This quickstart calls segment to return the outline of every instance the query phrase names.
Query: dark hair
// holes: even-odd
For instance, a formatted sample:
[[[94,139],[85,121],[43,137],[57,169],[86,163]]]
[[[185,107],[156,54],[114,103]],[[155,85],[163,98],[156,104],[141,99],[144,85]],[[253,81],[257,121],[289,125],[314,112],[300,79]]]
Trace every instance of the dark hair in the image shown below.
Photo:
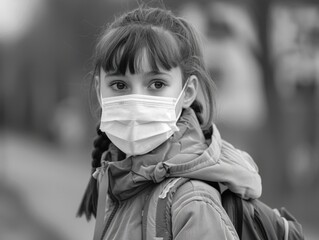
[[[160,66],[166,70],[176,67],[180,67],[183,75],[183,83],[190,75],[195,75],[199,79],[201,99],[197,98],[191,106],[194,110],[203,130],[211,129],[213,117],[214,102],[214,92],[215,86],[205,66],[199,38],[196,32],[188,22],[181,18],[173,15],[171,11],[159,8],[153,8],[141,6],[136,9],[121,16],[108,26],[99,39],[95,49],[94,62],[93,79],[100,74],[101,69],[107,72],[119,73],[125,75],[127,69],[132,73],[138,73],[143,50],[145,50],[152,70],[158,71]],[[87,219],[96,214],[97,196],[97,188],[95,179],[92,176],[79,209],[78,214],[80,217],[85,212]],[[96,145],[92,155],[92,173],[100,164],[100,159],[106,143],[103,148]],[[110,141],[102,133],[98,131],[98,138],[101,141]]]

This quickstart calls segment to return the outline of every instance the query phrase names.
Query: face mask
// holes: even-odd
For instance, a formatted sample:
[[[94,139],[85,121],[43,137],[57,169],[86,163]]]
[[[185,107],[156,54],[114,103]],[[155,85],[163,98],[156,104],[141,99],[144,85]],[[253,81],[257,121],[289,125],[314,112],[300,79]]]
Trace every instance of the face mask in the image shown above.
[[[101,97],[102,108],[102,112],[100,128],[108,137],[120,150],[129,155],[139,155],[147,153],[160,145],[173,135],[174,132],[179,131],[178,127],[176,125],[182,110],[182,96],[185,89],[186,83],[178,98],[164,97],[145,95],[134,94],[104,98]]]

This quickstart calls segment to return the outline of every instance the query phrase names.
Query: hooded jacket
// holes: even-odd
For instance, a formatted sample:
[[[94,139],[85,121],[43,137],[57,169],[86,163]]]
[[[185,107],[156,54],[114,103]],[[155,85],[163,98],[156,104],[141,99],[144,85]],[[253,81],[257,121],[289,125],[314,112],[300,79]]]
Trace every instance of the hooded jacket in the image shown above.
[[[132,156],[122,159],[119,151],[112,143],[101,166],[94,175],[98,178],[99,194],[96,224],[94,239],[142,239],[142,218],[143,206],[150,191],[155,187],[164,188],[165,179],[175,177],[182,177],[209,182],[218,182],[223,184],[232,191],[246,199],[257,198],[261,195],[261,179],[256,165],[248,154],[235,148],[230,144],[220,138],[220,134],[214,124],[211,139],[206,140],[193,110],[189,108],[184,110],[177,124],[179,130],[168,140],[148,154],[137,156]],[[212,239],[212,235],[219,239],[234,239],[238,238],[226,213],[221,206],[220,194],[216,189],[200,181],[191,181],[179,189],[173,199],[172,212],[172,229],[173,239]]]

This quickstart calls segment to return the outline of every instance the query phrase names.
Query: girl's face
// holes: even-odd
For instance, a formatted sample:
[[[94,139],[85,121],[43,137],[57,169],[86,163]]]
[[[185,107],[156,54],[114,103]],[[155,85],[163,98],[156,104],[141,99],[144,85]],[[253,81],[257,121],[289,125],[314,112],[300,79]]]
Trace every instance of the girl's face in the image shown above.
[[[135,74],[131,74],[129,70],[126,71],[125,75],[119,74],[119,73],[105,72],[102,68],[100,72],[99,86],[97,89],[101,91],[101,95],[103,98],[110,97],[125,95],[130,94],[137,94],[177,98],[181,92],[183,87],[182,77],[182,73],[180,67],[173,68],[168,71],[159,67],[159,71],[153,71],[150,66],[146,54],[141,55],[140,67],[140,71],[136,72]]]

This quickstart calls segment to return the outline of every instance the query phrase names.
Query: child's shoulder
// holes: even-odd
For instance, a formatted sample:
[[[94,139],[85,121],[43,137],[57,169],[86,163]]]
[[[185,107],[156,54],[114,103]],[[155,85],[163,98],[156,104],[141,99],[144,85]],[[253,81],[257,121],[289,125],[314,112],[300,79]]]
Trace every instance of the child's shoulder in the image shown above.
[[[202,201],[215,205],[221,206],[221,197],[218,184],[216,182],[216,185],[209,184],[203,181],[197,180],[191,180],[193,179],[189,180],[183,184],[177,189],[173,199],[172,207],[176,206],[177,208],[181,208],[194,201]]]
[[[153,190],[149,197],[151,202],[158,204],[158,202],[162,201],[169,202],[165,205],[171,205],[175,210],[175,207],[180,208],[194,201],[201,201],[208,202],[215,205],[221,206],[221,197],[218,183],[210,184],[200,180],[196,180],[184,178],[169,178],[165,180],[156,186]]]
[[[164,233],[173,236],[180,234],[185,237],[181,239],[194,239],[193,236],[201,236],[201,233],[206,233],[213,237],[215,233],[216,236],[224,236],[218,239],[237,239],[235,230],[226,212],[223,210],[220,193],[218,189],[205,182],[198,180],[191,180],[184,178],[172,178],[164,181],[155,187],[153,193],[150,197],[151,204],[149,208],[147,214],[143,215],[150,221],[145,221],[147,232],[152,233]],[[187,227],[185,227],[186,222],[188,222]],[[225,238],[225,234],[230,237]]]

